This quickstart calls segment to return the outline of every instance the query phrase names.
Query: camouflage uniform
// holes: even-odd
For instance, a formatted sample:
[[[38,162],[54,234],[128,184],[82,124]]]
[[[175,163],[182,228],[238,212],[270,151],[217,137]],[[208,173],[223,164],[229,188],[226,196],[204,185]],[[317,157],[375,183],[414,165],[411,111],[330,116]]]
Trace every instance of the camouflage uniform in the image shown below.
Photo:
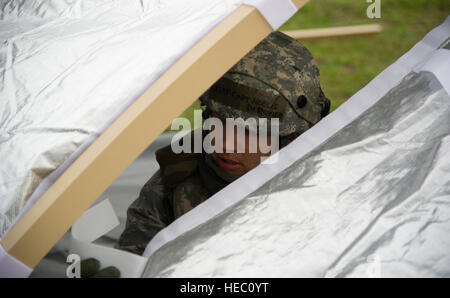
[[[207,108],[204,117],[208,117],[208,112],[214,112],[225,118],[238,118],[259,117],[280,119],[279,132],[282,147],[286,143],[281,140],[289,138],[294,134],[300,134],[314,125],[329,112],[330,102],[324,95],[320,87],[318,66],[309,51],[297,41],[279,32],[274,32],[252,50],[199,98]],[[173,153],[170,145],[157,151],[156,156],[160,169],[143,187],[138,198],[128,209],[126,227],[115,247],[142,255],[149,241],[161,230],[176,219],[213,195],[229,183],[217,171],[206,153]]]
[[[210,197],[229,183],[220,178],[206,165],[203,154],[188,153],[174,154],[169,145],[157,151],[156,156],[160,168],[142,188],[139,196],[128,209],[126,227],[115,247],[138,254],[142,254],[148,242],[162,229],[179,217]]]

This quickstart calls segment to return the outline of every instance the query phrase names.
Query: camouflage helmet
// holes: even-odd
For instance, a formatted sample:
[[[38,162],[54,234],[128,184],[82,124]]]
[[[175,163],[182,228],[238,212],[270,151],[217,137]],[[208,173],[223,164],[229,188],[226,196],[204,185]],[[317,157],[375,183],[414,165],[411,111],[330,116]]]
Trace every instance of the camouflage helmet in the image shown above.
[[[200,101],[211,111],[225,118],[268,118],[269,122],[271,118],[279,118],[279,133],[281,137],[297,133],[301,134],[315,124],[329,112],[330,102],[325,96],[321,89],[319,79],[319,70],[316,62],[310,52],[298,41],[280,32],[273,32],[236,64],[220,79],[200,97]]]

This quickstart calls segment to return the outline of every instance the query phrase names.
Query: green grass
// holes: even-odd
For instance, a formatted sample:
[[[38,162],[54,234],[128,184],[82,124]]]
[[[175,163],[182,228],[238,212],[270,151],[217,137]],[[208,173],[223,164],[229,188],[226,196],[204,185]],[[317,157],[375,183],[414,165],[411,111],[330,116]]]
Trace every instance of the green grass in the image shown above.
[[[369,19],[366,15],[366,10],[369,4],[364,0],[311,0],[308,4],[289,20],[280,30],[291,30],[367,24],[377,23],[383,25],[383,31],[378,34],[365,36],[338,38],[333,38],[302,42],[311,52],[318,62],[321,74],[321,84],[325,93],[332,103],[331,107],[332,111],[372,80],[383,70],[393,63],[426,35],[430,30],[443,22],[450,13],[450,0],[381,0],[381,19]],[[193,117],[193,108],[200,108],[197,101],[181,115],[190,119]]]
[[[342,26],[379,23],[383,26],[383,30],[380,34],[354,37],[333,38],[302,42],[312,53],[318,62],[321,73],[321,82],[323,90],[332,103],[332,111],[368,83],[387,67],[393,63],[426,35],[430,30],[443,22],[450,13],[450,0],[381,0],[381,19],[369,19],[366,15],[366,10],[369,4],[364,0],[311,0],[308,4],[287,22],[280,30],[290,30]]]

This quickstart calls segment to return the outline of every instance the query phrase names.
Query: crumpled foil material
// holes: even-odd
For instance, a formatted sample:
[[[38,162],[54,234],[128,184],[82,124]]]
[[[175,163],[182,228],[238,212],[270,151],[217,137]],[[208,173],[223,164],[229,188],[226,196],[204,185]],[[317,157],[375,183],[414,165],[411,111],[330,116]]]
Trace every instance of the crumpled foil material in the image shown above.
[[[450,97],[431,73],[416,73],[412,72],[375,104],[327,141],[238,203],[217,216],[163,246],[151,256],[144,275],[150,277],[442,277],[450,275]]]
[[[97,134],[116,114],[124,109],[222,18],[239,6],[242,0],[130,0],[124,1],[102,0],[4,0],[0,4],[0,237],[21,211],[30,196],[43,179],[57,168],[91,136]]]

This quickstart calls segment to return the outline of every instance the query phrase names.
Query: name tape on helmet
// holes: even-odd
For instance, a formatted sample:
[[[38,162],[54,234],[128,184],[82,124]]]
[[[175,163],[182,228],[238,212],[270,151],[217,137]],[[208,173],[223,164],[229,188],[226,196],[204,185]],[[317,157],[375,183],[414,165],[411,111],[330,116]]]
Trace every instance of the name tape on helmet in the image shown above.
[[[282,119],[285,111],[286,103],[285,99],[282,96],[269,93],[262,90],[255,89],[232,81],[232,80],[225,78],[221,78],[218,82],[211,87],[209,93],[209,97],[214,100],[222,103],[240,111],[247,112],[261,118],[263,117],[268,118],[277,118]]]

